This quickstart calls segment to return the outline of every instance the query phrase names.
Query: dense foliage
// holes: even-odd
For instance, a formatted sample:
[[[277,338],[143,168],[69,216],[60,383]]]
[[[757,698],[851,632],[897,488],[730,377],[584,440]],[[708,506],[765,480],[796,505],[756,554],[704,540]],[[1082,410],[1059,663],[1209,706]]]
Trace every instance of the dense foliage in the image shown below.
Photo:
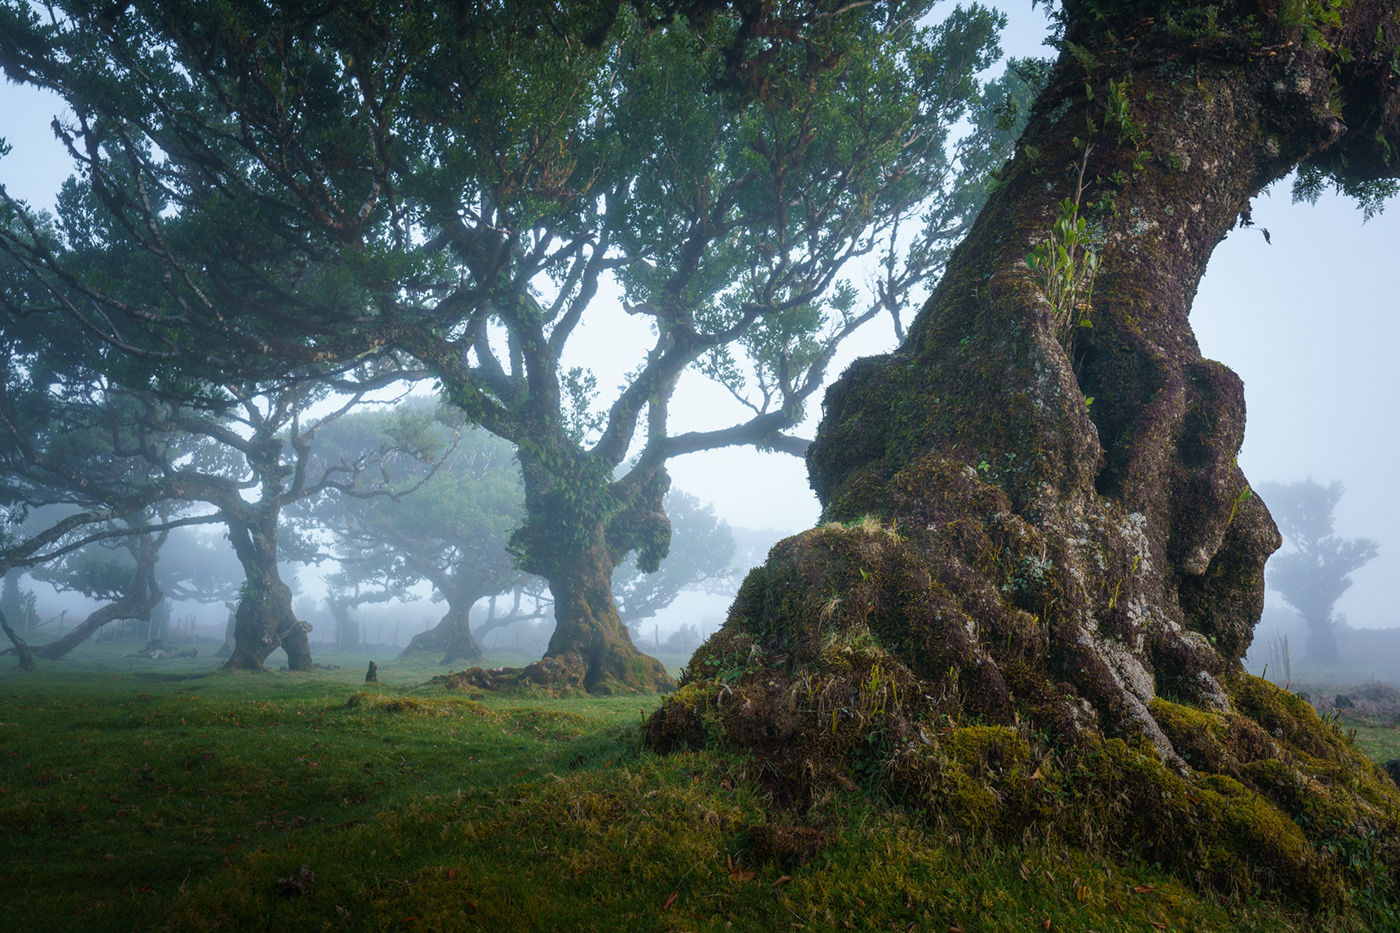
[[[841,340],[879,314],[898,315],[925,288],[985,196],[981,170],[999,161],[1015,119],[981,108],[982,130],[954,152],[948,134],[978,95],[976,75],[995,60],[998,15],[975,4],[924,27],[927,0],[884,0],[875,4],[797,3],[748,8],[621,6],[600,18],[590,4],[566,4],[547,16],[530,6],[340,5],[329,11],[290,5],[148,3],[115,11],[70,4],[52,21],[19,4],[6,6],[0,62],[12,78],[58,92],[75,114],[62,133],[81,175],[61,200],[56,226],[7,199],[0,247],[45,294],[14,306],[58,313],[174,390],[199,392],[203,381],[315,372],[344,379],[346,368],[372,363],[379,372],[426,367],[469,420],[516,444],[525,488],[525,519],[512,538],[523,569],[549,579],[560,623],[549,652],[585,669],[589,684],[640,687],[664,684],[664,673],[639,661],[613,604],[609,576],[629,552],[651,570],[667,549],[665,460],[679,454],[741,442],[801,452],[806,443],[791,436]],[[608,282],[620,290],[621,308],[650,322],[653,340],[611,400],[568,352],[583,323],[618,309]],[[714,378],[737,398],[742,416],[728,427],[675,432],[668,408],[685,371]],[[878,281],[867,300],[849,283],[848,260],[874,258]]]

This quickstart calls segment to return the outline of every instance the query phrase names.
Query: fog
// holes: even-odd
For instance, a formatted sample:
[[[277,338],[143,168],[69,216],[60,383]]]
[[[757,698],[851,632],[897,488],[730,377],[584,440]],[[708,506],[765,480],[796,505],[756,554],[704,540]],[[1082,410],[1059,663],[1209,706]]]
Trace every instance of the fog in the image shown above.
[[[1244,378],[1250,419],[1239,463],[1252,482],[1341,481],[1347,490],[1336,512],[1336,532],[1343,537],[1368,537],[1380,542],[1380,556],[1352,575],[1353,583],[1335,608],[1355,630],[1400,626],[1391,582],[1400,574],[1400,496],[1395,485],[1396,421],[1390,401],[1400,396],[1400,368],[1389,358],[1400,344],[1394,264],[1400,241],[1400,207],[1365,224],[1354,203],[1327,193],[1315,206],[1291,203],[1291,180],[1283,180],[1253,206],[1254,229],[1237,230],[1217,249],[1196,301],[1191,320],[1205,355],[1223,362]],[[732,526],[764,531],[773,540],[815,524],[820,514],[801,461],[788,455],[740,449],[694,454],[671,462],[674,486],[710,503]],[[14,195],[47,206],[69,171],[68,159],[48,128],[55,111],[54,99],[7,83],[0,87],[0,133],[14,150],[0,162],[0,176]],[[585,322],[573,364],[591,366],[605,388],[634,366],[649,334],[643,321],[620,312]],[[674,424],[685,429],[720,425],[740,411],[727,395],[690,373],[672,407]],[[712,631],[722,619],[729,597],[689,593],[642,627],[647,636],[665,639],[684,624]],[[442,614],[439,606],[421,599],[403,608],[367,607],[359,610],[368,641],[388,641],[397,617],[400,644]],[[1028,3],[994,3],[1011,17],[1003,48],[1015,56],[1044,55],[1045,16]],[[880,318],[847,345],[831,371],[835,376],[856,356],[892,350],[894,337],[888,322]],[[221,637],[226,615],[223,605],[180,604],[174,615],[195,614],[204,635]],[[1296,621],[1272,594],[1259,639],[1297,630]],[[42,617],[67,609],[71,618],[91,605],[38,585]],[[295,568],[303,594],[317,600],[325,593],[318,568]],[[812,437],[820,414],[814,407],[799,433]]]

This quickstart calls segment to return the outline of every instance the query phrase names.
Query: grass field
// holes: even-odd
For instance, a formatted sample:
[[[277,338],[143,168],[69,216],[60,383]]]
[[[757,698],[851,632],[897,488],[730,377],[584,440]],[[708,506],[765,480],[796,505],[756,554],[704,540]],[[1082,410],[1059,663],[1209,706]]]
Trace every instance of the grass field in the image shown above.
[[[830,843],[806,860],[770,840],[785,838],[794,817],[757,797],[743,761],[698,752],[658,758],[640,747],[637,727],[657,698],[473,699],[422,684],[441,668],[383,660],[380,684],[362,684],[365,655],[318,659],[346,669],[310,674],[233,675],[207,671],[208,660],[130,664],[104,645],[31,676],[0,670],[0,897],[11,930],[720,930],[1245,931],[1357,928],[1341,920],[1303,917],[1251,902],[1206,899],[1142,864],[1121,864],[1029,840],[1010,848],[941,835],[914,815],[852,789],[807,818]],[[1357,734],[1367,751],[1396,749],[1395,733]]]
[[[1356,744],[1374,761],[1381,763],[1393,758],[1400,758],[1400,729],[1390,724],[1380,725],[1363,721],[1348,724],[1344,718],[1345,728],[1354,729]]]

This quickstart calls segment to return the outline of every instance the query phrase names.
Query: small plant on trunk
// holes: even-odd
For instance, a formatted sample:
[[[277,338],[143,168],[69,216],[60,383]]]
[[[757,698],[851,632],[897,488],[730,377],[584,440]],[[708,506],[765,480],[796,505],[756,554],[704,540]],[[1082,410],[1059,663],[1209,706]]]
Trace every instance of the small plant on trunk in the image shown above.
[[[1037,282],[1050,305],[1054,332],[1067,353],[1072,350],[1075,336],[1080,328],[1093,328],[1091,316],[1093,288],[1099,265],[1099,256],[1095,234],[1079,211],[1084,190],[1084,171],[1091,148],[1086,146],[1074,197],[1060,201],[1059,212],[1045,241],[1035,246],[1026,258],[1027,265],[1036,276]]]

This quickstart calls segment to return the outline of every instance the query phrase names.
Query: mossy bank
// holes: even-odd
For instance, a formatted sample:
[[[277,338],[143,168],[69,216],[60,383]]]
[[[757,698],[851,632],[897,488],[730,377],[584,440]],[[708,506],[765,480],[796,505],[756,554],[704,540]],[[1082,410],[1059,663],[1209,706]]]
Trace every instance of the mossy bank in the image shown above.
[[[637,724],[655,710],[655,698],[467,699],[462,691],[389,684],[364,686],[350,672],[162,677],[101,673],[0,674],[0,841],[6,854],[0,868],[9,923],[26,931],[146,930],[745,931],[792,929],[1040,930],[1155,931],[1282,931],[1367,929],[1356,907],[1319,914],[1252,896],[1209,894],[1143,859],[1105,854],[1102,847],[1028,836],[1007,842],[987,820],[984,831],[960,828],[840,781],[802,814],[772,797],[762,760],[709,750],[657,755],[643,748]],[[1022,754],[1015,729],[983,728],[937,738],[961,767],[996,768]],[[993,799],[979,804],[988,816],[1003,805]]]

